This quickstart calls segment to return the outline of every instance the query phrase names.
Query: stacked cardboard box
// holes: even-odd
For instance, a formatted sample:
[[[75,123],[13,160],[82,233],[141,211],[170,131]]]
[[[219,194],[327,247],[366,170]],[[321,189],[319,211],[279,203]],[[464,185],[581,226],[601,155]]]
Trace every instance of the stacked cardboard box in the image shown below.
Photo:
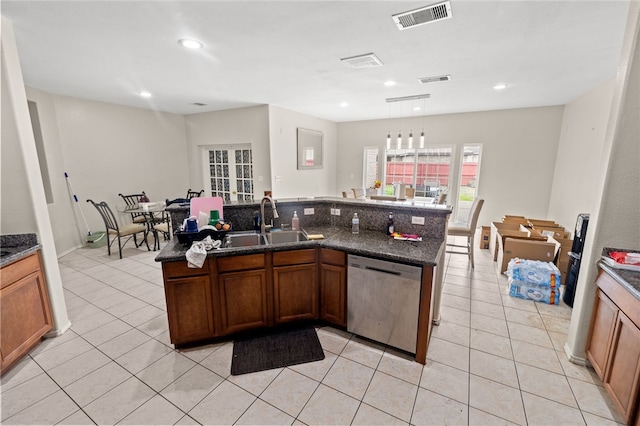
[[[489,246],[493,259],[499,263],[500,272],[506,272],[509,261],[516,257],[522,259],[537,260],[556,263],[561,272],[565,272],[568,265],[568,252],[571,247],[570,233],[552,220],[530,219],[523,216],[505,215],[502,222],[492,222],[490,227]],[[563,273],[562,278],[567,274]]]
[[[480,249],[489,249],[490,233],[490,227],[488,226],[482,226],[481,228]]]

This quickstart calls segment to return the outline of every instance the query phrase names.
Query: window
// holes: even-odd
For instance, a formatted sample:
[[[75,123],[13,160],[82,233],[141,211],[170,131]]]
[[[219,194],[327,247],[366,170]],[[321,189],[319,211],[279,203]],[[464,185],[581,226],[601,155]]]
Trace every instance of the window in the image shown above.
[[[415,187],[415,197],[430,197],[437,198],[441,192],[447,190],[450,178],[450,167],[453,148],[441,146],[415,149],[390,149],[386,151],[385,175],[384,184],[384,193],[390,195],[394,194],[394,184],[403,183]]]
[[[364,167],[363,184],[364,188],[374,188],[375,181],[378,180],[378,167],[379,147],[365,147],[364,154]]]
[[[205,147],[203,156],[205,177],[205,191],[213,196],[218,196],[223,198],[227,202],[233,200],[253,200],[254,195],[252,153],[250,144],[245,145],[223,146],[215,146]]]

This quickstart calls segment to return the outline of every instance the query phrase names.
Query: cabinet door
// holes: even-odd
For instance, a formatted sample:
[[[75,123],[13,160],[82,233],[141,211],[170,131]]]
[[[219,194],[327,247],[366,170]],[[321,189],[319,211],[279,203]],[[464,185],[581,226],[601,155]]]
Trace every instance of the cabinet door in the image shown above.
[[[626,423],[630,423],[635,412],[638,402],[640,370],[640,330],[635,325],[624,313],[620,311],[617,318],[615,330],[612,341],[610,354],[605,375],[604,384],[623,414]]]
[[[274,298],[274,320],[276,324],[280,324],[299,320],[318,319],[318,303],[317,270],[315,264],[303,264],[305,265],[286,266],[273,268]]]
[[[210,338],[215,336],[213,315],[211,285],[208,275],[189,277],[165,280],[165,290],[171,342],[175,344],[181,344]]]
[[[320,318],[330,323],[340,326],[346,327],[346,267],[322,264],[321,268],[320,289]]]
[[[587,357],[592,364],[596,372],[601,379],[604,379],[605,369],[607,363],[611,345],[611,341],[618,313],[618,307],[600,290],[598,289],[592,321],[590,337],[587,346]]]
[[[221,306],[221,321],[224,335],[240,331],[267,326],[269,322],[267,296],[267,282],[265,269],[259,270],[219,274],[219,286]]]
[[[41,340],[43,335],[52,329],[52,318],[49,304],[49,300],[44,277],[41,270],[37,270],[0,290],[0,325],[2,332],[0,336],[0,350],[1,358],[0,371],[3,371],[17,361]],[[3,280],[5,279],[4,272],[15,265],[11,265],[3,269]],[[37,260],[36,254],[32,257]]]

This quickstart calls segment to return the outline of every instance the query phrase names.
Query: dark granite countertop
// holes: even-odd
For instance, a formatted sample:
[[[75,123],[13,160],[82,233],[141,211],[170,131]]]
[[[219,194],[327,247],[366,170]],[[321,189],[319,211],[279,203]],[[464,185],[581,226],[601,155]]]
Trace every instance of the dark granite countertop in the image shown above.
[[[632,294],[636,299],[640,300],[640,272],[636,271],[614,268],[601,261],[598,265]],[[612,251],[621,251],[635,253],[640,252],[639,250],[608,248],[604,248],[602,254],[604,256],[608,256],[608,253]]]
[[[24,234],[16,234],[0,235],[0,267],[3,267],[28,256],[34,253],[42,247],[37,242],[36,234],[28,233]]]
[[[324,247],[344,251],[348,253],[380,258],[388,260],[417,264],[436,265],[436,260],[443,244],[443,239],[432,239],[423,237],[423,241],[418,242],[395,240],[381,232],[367,231],[362,231],[358,234],[352,234],[350,229],[331,227],[323,227],[321,228],[303,228],[309,234],[322,234],[325,239],[291,243],[284,243],[269,245],[216,249],[208,251],[208,256],[227,256],[299,249],[310,247]],[[189,247],[185,247],[173,238],[162,250],[155,259],[158,262],[187,260],[185,255]]]

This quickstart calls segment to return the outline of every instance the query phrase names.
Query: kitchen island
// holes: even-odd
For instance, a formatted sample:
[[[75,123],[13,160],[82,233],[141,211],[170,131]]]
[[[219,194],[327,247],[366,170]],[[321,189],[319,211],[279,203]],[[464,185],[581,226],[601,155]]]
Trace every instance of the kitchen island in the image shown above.
[[[323,234],[323,239],[210,250],[202,268],[188,268],[185,255],[188,249],[173,238],[155,259],[162,264],[171,340],[177,347],[229,336],[242,331],[297,323],[319,321],[343,328],[347,327],[347,255],[354,254],[420,267],[422,271],[416,347],[414,352],[417,361],[424,364],[432,325],[438,314],[446,224],[450,209],[441,207],[436,209],[417,206],[364,206],[358,203],[349,205],[335,200],[306,200],[278,202],[280,217],[313,208],[315,217],[301,216],[301,225],[308,234]],[[400,231],[419,229],[422,241],[394,240],[382,231],[388,213],[391,209],[400,221],[395,221]],[[349,208],[356,209],[361,217],[361,231],[356,235],[338,219],[322,213],[337,208],[342,209],[342,219],[353,215]],[[251,218],[256,207],[256,203],[234,209],[225,207],[225,218],[233,221],[235,230],[244,216]],[[414,216],[423,217],[429,226],[410,225]],[[371,229],[371,224],[380,225],[378,229]]]

